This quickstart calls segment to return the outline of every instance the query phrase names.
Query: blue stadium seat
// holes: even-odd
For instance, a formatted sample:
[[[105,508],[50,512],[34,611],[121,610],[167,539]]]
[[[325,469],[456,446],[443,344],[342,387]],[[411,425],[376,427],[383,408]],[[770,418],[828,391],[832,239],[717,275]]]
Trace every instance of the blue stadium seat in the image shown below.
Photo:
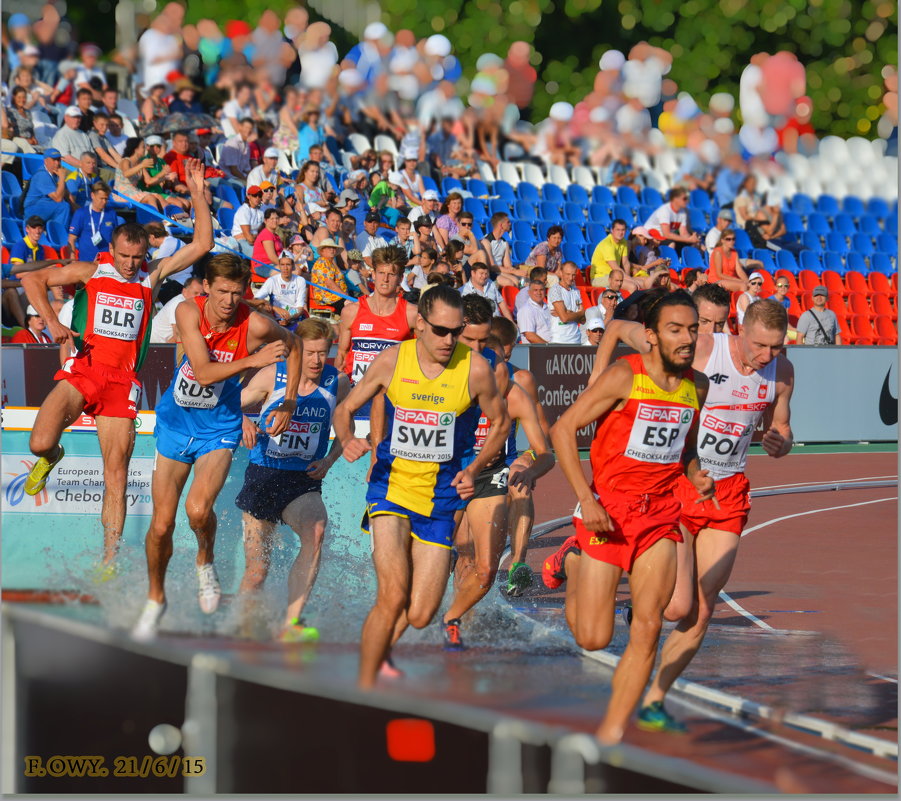
[[[566,261],[572,261],[581,269],[587,263],[584,258],[581,245],[574,242],[569,241],[565,239],[562,244],[562,248],[563,256]]]
[[[516,195],[512,185],[507,182],[502,180],[494,181],[492,188],[493,193],[510,204],[516,201]]]
[[[894,234],[886,232],[878,234],[877,241],[877,250],[881,252],[887,253],[892,256],[897,257],[898,253],[898,245],[897,238]]]
[[[801,242],[804,247],[812,250],[820,252],[824,249],[819,235],[810,231],[805,231],[801,236]]]
[[[552,202],[560,206],[565,202],[565,198],[562,189],[556,184],[549,182],[543,185],[541,189],[541,200]]]
[[[532,239],[523,240],[519,239],[515,239],[513,243],[512,252],[512,259],[514,264],[523,264],[527,259],[531,250],[534,245]]]
[[[561,219],[560,206],[557,202],[544,200],[539,203],[538,215],[541,219],[552,220]]]
[[[517,200],[514,205],[514,214],[520,219],[532,222],[537,219],[537,216],[534,208],[532,204],[525,200]]]
[[[585,222],[585,218],[584,205],[570,201],[566,201],[563,205],[563,216],[567,221],[576,222],[581,224]]]
[[[616,195],[616,201],[621,204],[627,205],[636,209],[640,204],[640,202],[637,194],[633,188],[629,186],[621,186],[617,188]]]
[[[860,252],[852,251],[846,255],[846,267],[848,271],[856,271],[864,275],[868,273],[870,268],[868,266],[865,258]]]
[[[480,199],[473,197],[468,197],[463,199],[463,210],[473,214],[474,221],[479,222],[487,219],[488,217],[484,203]]]
[[[600,203],[611,206],[616,202],[612,191],[607,186],[598,185],[592,188],[591,199],[593,203]]]
[[[469,178],[466,187],[471,194],[476,197],[483,197],[490,194],[487,185],[481,179],[475,178]]]
[[[598,203],[591,203],[588,207],[588,219],[591,221],[601,223],[607,225],[612,221],[611,207],[607,205]]]
[[[220,207],[217,213],[217,216],[220,226],[227,235],[230,235],[233,225],[233,220],[237,209],[225,207]]]
[[[888,203],[883,198],[874,197],[867,201],[867,212],[883,220],[889,216],[891,210]]]
[[[774,274],[777,268],[775,257],[775,252],[768,249],[757,248],[752,251],[751,258],[761,261],[764,267],[770,274]]]
[[[2,236],[5,243],[11,244],[21,240],[24,236],[24,229],[20,221],[4,216],[0,225],[2,228]]]
[[[688,208],[687,211],[689,227],[694,231],[705,234],[709,227],[707,221],[705,214],[702,210],[695,208]]]
[[[241,200],[239,199],[236,191],[232,185],[222,180],[214,190],[216,195],[223,200],[230,202],[235,209],[239,208],[241,204]]]
[[[897,272],[896,266],[892,262],[891,257],[884,253],[878,252],[873,254],[870,260],[870,265],[872,270],[882,273],[887,276],[890,277]]]
[[[803,193],[796,193],[791,200],[790,208],[794,212],[805,216],[815,211],[813,200],[810,196]]]
[[[447,176],[441,179],[441,194],[445,196],[453,191],[463,189],[462,183],[458,178]]]
[[[636,215],[636,223],[642,224],[651,217],[651,216],[656,209],[657,208],[643,204],[638,207],[638,211]],[[701,230],[706,230],[706,227]]]
[[[704,189],[692,189],[689,195],[689,206],[699,209],[706,212],[712,211],[712,206],[709,194]]]
[[[536,230],[539,241],[543,241],[547,239],[549,229],[555,225],[561,225],[561,222],[557,220],[539,220],[536,224]]]
[[[839,252],[829,250],[823,253],[823,263],[824,269],[833,270],[837,272],[843,273],[846,269],[843,262],[842,254]]]
[[[782,214],[787,234],[801,234],[805,231],[801,215],[795,212],[787,211]]]
[[[474,221],[472,229],[474,234],[479,241],[491,230],[487,223],[487,218],[483,218],[483,221]]]
[[[651,206],[655,208],[655,209],[664,204],[664,199],[660,192],[655,188],[646,186],[642,188],[640,195],[641,202],[642,204]]]
[[[852,248],[866,256],[870,256],[876,249],[873,244],[872,238],[865,234],[855,234],[852,238]]]
[[[736,249],[742,257],[746,257],[753,249],[753,244],[747,232],[739,227],[735,229],[736,239]]]
[[[822,273],[823,267],[820,253],[809,250],[804,250],[800,252],[800,268],[810,270],[818,274]]]
[[[827,219],[825,215],[819,212],[814,212],[808,215],[807,226],[808,231],[825,237],[831,230]]]
[[[590,200],[587,190],[581,185],[573,183],[568,186],[566,190],[566,201],[573,202],[579,204],[584,207],[588,206]]]
[[[682,262],[686,268],[694,268],[707,269],[703,254],[696,247],[688,246],[682,249]]]
[[[520,200],[529,202],[530,204],[537,205],[540,199],[539,193],[536,186],[526,181],[522,181],[517,185],[516,194]]]
[[[634,213],[632,207],[621,203],[615,203],[613,207],[613,212],[614,218],[619,218],[625,220],[627,224],[627,226],[631,228],[635,223]]]
[[[800,269],[794,256],[790,251],[783,249],[775,253],[775,262],[778,269],[784,269],[790,271],[793,275],[797,275]],[[773,252],[767,249],[759,249],[754,251],[754,258],[758,258],[764,263],[764,267],[768,269],[772,274],[775,270],[769,267],[765,258],[767,255],[771,261],[773,258]]]
[[[434,191],[440,194],[438,184],[429,176],[423,174],[422,178],[425,189]]]
[[[534,235],[531,224],[524,220],[518,219],[513,221],[512,226],[512,234],[514,241],[531,241],[534,237]]]
[[[511,212],[511,205],[505,198],[491,198],[488,202],[488,212],[490,216],[496,213],[503,212],[509,215]]]
[[[893,211],[891,211],[884,221],[884,230],[888,232],[895,233],[898,231],[898,224],[897,209]]]
[[[857,228],[854,223],[853,219],[850,214],[844,213],[837,213],[834,218],[833,221],[834,230],[839,233],[845,236],[852,236],[857,232]]]
[[[8,201],[10,209],[15,209],[13,202],[22,195],[22,188],[16,175],[7,170],[3,170],[0,174],[0,185],[2,189],[4,204]]]
[[[846,253],[850,249],[845,236],[836,232],[830,232],[826,237],[826,249],[842,253]],[[870,247],[872,250],[872,244],[870,241]]]
[[[581,247],[586,242],[584,234],[580,225],[576,223],[567,222],[563,224],[564,232],[564,241],[577,244]]]
[[[865,206],[860,197],[849,195],[842,200],[842,210],[844,213],[849,214],[854,218],[858,218],[865,214]]]
[[[589,222],[586,227],[586,237],[591,244],[595,246],[609,234],[608,226],[602,223],[596,222]]]
[[[817,200],[817,212],[832,217],[840,212],[840,209],[838,201],[834,196],[827,194],[821,194]]]
[[[879,224],[878,218],[865,212],[858,217],[858,228],[859,232],[867,234],[871,236],[877,236],[881,231]]]

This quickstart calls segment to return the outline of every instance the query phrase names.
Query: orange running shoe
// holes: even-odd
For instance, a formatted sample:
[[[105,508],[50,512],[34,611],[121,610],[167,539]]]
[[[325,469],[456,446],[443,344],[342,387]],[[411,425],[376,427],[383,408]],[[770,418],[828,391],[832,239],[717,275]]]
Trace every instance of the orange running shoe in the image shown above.
[[[542,569],[542,579],[546,587],[550,589],[557,589],[566,579],[565,566],[565,558],[570,553],[581,554],[581,550],[578,544],[577,536],[573,535],[566,539],[557,552],[544,561]]]
[[[465,649],[462,639],[460,630],[461,622],[459,618],[455,618],[444,623],[445,650],[453,650],[457,651]]]

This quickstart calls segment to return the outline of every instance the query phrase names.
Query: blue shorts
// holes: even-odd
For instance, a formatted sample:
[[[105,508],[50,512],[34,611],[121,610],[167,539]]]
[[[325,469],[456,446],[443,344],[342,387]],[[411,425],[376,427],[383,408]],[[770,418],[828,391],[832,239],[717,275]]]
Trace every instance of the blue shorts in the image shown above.
[[[455,518],[437,518],[427,517],[385,500],[374,500],[368,505],[361,522],[361,529],[367,534],[371,533],[370,524],[371,518],[380,515],[392,515],[408,519],[411,526],[411,535],[417,540],[440,547],[450,549],[452,545],[455,526]]]
[[[284,510],[296,499],[310,492],[321,493],[322,482],[311,478],[305,471],[266,467],[251,462],[247,467],[243,486],[236,498],[235,502],[237,507],[257,519],[274,523],[283,522],[281,517]]]
[[[165,457],[177,461],[192,464],[203,455],[221,449],[230,450],[233,454],[241,440],[243,431],[239,428],[231,432],[226,432],[208,439],[194,437],[161,427],[157,427],[154,432],[157,441],[156,446],[158,452]]]

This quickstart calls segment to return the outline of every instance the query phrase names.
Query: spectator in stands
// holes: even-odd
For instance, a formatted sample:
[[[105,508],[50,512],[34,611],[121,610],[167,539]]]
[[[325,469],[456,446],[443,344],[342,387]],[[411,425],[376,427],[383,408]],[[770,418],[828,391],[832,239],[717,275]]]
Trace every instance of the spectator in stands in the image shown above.
[[[279,175],[277,165],[280,154],[278,149],[274,147],[268,147],[263,152],[261,164],[251,169],[246,179],[246,186],[257,185],[262,186],[263,182],[269,182],[273,187],[277,187]]]
[[[295,272],[300,275],[308,276],[310,265],[314,259],[314,254],[312,249],[306,242],[300,234],[294,234],[289,241],[289,251],[295,263]]]
[[[715,184],[715,197],[717,205],[721,207],[731,206],[734,202],[743,181],[747,173],[747,169],[742,158],[741,154],[733,152],[727,155],[716,177]],[[709,245],[708,251],[712,249]]]
[[[686,210],[688,203],[688,193],[683,187],[675,187],[668,192],[668,201],[656,209],[644,223],[643,227],[648,230],[651,236],[662,244],[669,245],[680,251],[686,245],[696,245],[699,241],[698,234],[690,230]]]
[[[178,80],[174,86],[174,91],[175,95],[169,106],[169,113],[204,113],[204,109],[201,103],[197,98],[199,88],[192,83],[190,79],[186,77]]]
[[[479,242],[473,231],[474,219],[472,213],[463,210],[459,215],[457,221],[458,227],[458,231],[451,239],[461,242],[463,245],[464,263],[468,263],[479,252],[480,248]]]
[[[272,315],[280,325],[291,328],[304,317],[309,315],[307,282],[304,278],[294,273],[294,260],[287,254],[283,254],[277,261],[278,271],[271,274],[254,294],[255,301],[248,302],[260,311]]]
[[[247,81],[236,84],[234,91],[234,97],[225,104],[222,109],[222,119],[228,122],[232,130],[237,133],[246,120],[251,120],[251,133],[255,115],[253,104],[253,85]]]
[[[272,272],[261,265],[269,265],[275,267],[283,249],[283,243],[276,231],[278,225],[279,211],[272,207],[263,213],[263,225],[254,241],[252,256],[253,260],[252,267],[252,280],[256,282],[265,280]]]
[[[359,250],[353,249],[347,253],[347,261],[349,266],[346,272],[346,279],[350,294],[356,297],[367,296],[371,294],[369,286],[369,278],[372,274],[372,270],[365,264],[362,254]]]
[[[326,141],[326,130],[321,121],[322,115],[320,109],[315,107],[309,107],[302,113],[302,123],[298,130],[298,143],[295,153],[295,162],[299,164],[309,160],[311,147],[317,145],[324,148]],[[324,149],[324,155],[331,160],[334,160],[330,152]]]
[[[112,145],[118,154],[121,156],[128,138],[123,132],[123,120],[121,114],[117,114],[109,115],[109,126],[106,134],[106,138]]]
[[[318,248],[320,242],[328,238],[333,240],[339,244],[339,250],[336,255],[336,261],[342,269],[346,264],[347,250],[342,235],[342,213],[334,208],[328,208],[324,214],[324,224],[319,226],[310,240],[310,245],[314,248]],[[351,243],[351,249],[355,245]]]
[[[55,221],[64,226],[68,223],[70,208],[69,204],[63,202],[67,197],[66,177],[69,171],[62,167],[60,150],[49,148],[44,151],[43,166],[32,175],[23,204],[25,216],[38,216],[48,221]]]
[[[166,85],[162,83],[157,83],[150,87],[146,98],[143,102],[141,108],[141,122],[148,123],[158,119],[162,119],[169,115],[169,109],[164,99],[166,91]]]
[[[144,141],[137,137],[131,137],[128,141],[115,173],[115,188],[117,193],[131,200],[152,206],[161,212],[166,204],[161,196],[140,189],[137,184],[143,176],[143,170],[153,166],[154,162],[152,158],[148,157]]]
[[[402,178],[400,173],[392,169],[383,174],[384,178],[377,183],[372,189],[368,202],[369,207],[374,210],[381,211],[384,207],[388,205],[388,199],[401,192],[400,185]]]
[[[422,195],[422,201],[420,206],[413,208],[408,217],[414,224],[422,218],[427,218],[432,226],[434,226],[440,214],[439,210],[441,205],[438,194],[435,190],[426,190]]]
[[[622,149],[614,161],[609,166],[605,183],[611,187],[630,186],[634,191],[639,192],[641,188],[641,171],[633,164],[631,151],[627,149]]]
[[[262,189],[258,186],[252,186],[247,189],[245,202],[235,212],[231,234],[243,254],[248,257],[252,256],[254,243],[258,234],[262,228],[264,220],[261,207],[262,199]]]
[[[414,253],[416,242],[415,238],[411,235],[411,224],[408,218],[400,217],[395,224],[396,237],[388,243],[389,245],[398,247],[406,253],[408,266],[418,262],[418,253]]]
[[[747,274],[739,260],[735,245],[736,238],[735,231],[727,228],[721,235],[718,246],[713,250],[710,256],[710,268],[708,272],[708,282],[719,284],[729,292],[743,291],[747,290]]]
[[[420,206],[426,191],[423,181],[422,176],[416,171],[419,161],[418,157],[410,157],[404,159],[399,184],[409,206],[413,207]]]
[[[733,211],[728,208],[721,208],[718,213],[714,225],[707,233],[705,239],[705,247],[708,254],[712,252],[718,245],[722,232],[728,228],[731,228],[735,218]]]
[[[461,295],[476,294],[488,300],[492,305],[493,315],[498,316],[503,316],[513,321],[513,316],[496,285],[489,277],[490,273],[488,266],[482,262],[474,262],[470,269],[470,279],[459,290]]]
[[[761,293],[763,282],[763,276],[758,272],[752,272],[748,278],[748,289],[744,292],[742,292],[736,301],[736,315],[738,324],[741,329],[746,311],[751,304],[757,301],[761,300]]]
[[[516,321],[524,341],[531,344],[548,344],[551,340],[552,319],[547,302],[547,296],[548,292],[545,280],[531,276],[535,275],[534,270],[530,275],[530,282],[528,288],[528,298],[518,310]]]
[[[548,293],[548,304],[551,309],[551,314],[554,319],[551,328],[551,341],[555,343],[577,344],[581,343],[581,333],[579,324],[585,321],[585,317],[581,293],[575,283],[575,278],[579,268],[572,262],[567,261],[563,263],[558,273],[559,282],[550,287]]]
[[[607,285],[610,272],[614,269],[621,269],[626,276],[632,276],[632,267],[629,260],[629,245],[625,238],[627,227],[625,220],[618,218],[612,222],[609,234],[596,245],[591,258],[590,279],[592,287],[603,287]],[[628,283],[630,291],[635,291],[639,286],[629,277]]]
[[[121,156],[107,136],[109,128],[109,116],[103,111],[97,111],[94,116],[92,131],[88,134],[92,149],[101,163],[102,168],[112,176]]]
[[[781,277],[776,279],[775,284],[775,292],[771,297],[771,299],[779,303],[788,311],[791,307],[791,298],[788,297],[790,286],[787,278]]]
[[[684,275],[683,280],[686,291],[692,294],[700,287],[706,284],[708,280],[707,273],[699,268],[693,268],[686,271]]]
[[[70,201],[76,209],[89,203],[91,187],[99,178],[97,171],[97,158],[93,152],[89,150],[81,154],[78,167],[67,174],[66,183]]]
[[[13,344],[52,344],[53,340],[44,332],[45,324],[44,319],[32,305],[29,305],[26,310],[25,317],[25,326],[19,331],[15,333],[10,341]]]
[[[102,53],[101,49],[94,43],[83,43],[80,48],[81,64],[75,78],[75,85],[80,89],[89,89],[92,93],[92,100],[100,101],[102,97],[102,88],[108,84],[107,77],[98,63],[99,58]],[[101,88],[99,91],[93,88],[94,84],[93,79],[97,79]]]
[[[250,157],[250,140],[254,133],[254,121],[248,117],[243,117],[236,127],[236,133],[225,141],[222,147],[219,166],[226,174],[227,178],[235,182],[239,182],[242,188],[246,186],[246,179],[252,168]]]
[[[821,285],[814,288],[813,293],[813,306],[802,314],[798,320],[797,329],[798,335],[803,338],[803,345],[839,345],[843,344],[837,317],[831,309],[826,308],[828,297],[828,289]]]
[[[450,271],[456,282],[458,288],[464,284],[467,280],[464,268],[464,246],[462,242],[457,239],[453,239],[448,244],[443,254],[444,260],[448,263]]]
[[[339,246],[334,240],[326,239],[319,246],[319,256],[313,266],[311,274],[311,282],[319,286],[313,286],[313,299],[317,304],[332,307],[336,313],[341,312],[346,298],[333,294],[337,292],[347,295],[347,285],[342,272],[335,262],[335,256]]]
[[[605,329],[603,310],[598,306],[586,308],[586,321],[582,329],[582,339],[581,344],[596,347],[599,345]]]
[[[492,279],[496,281],[499,286],[512,286],[518,288],[527,284],[528,272],[525,268],[512,266],[512,253],[510,245],[505,236],[509,234],[512,227],[508,214],[502,212],[498,212],[491,217],[489,222],[491,229],[480,242],[481,250],[478,257],[487,263],[491,271]]]
[[[26,93],[26,107],[30,109],[36,106],[43,109],[51,118],[55,117],[55,111],[50,104],[50,98],[53,92],[53,88],[45,83],[37,79],[32,68],[23,64],[16,68],[11,75],[12,83],[11,89],[18,88],[24,89]],[[32,60],[38,53],[35,52],[28,60]]]
[[[175,319],[175,310],[180,303],[203,294],[203,283],[200,278],[191,276],[184,284],[180,292],[171,297],[153,317],[150,338],[150,343],[172,343],[180,341]]]
[[[433,235],[433,226],[430,222],[428,217],[421,217],[414,222],[414,227],[416,234],[417,242],[417,246],[420,251],[424,248],[430,247],[438,250],[438,246]]]
[[[34,152],[33,145],[38,145],[38,141],[35,136],[35,128],[31,111],[26,105],[27,92],[22,86],[16,86],[11,93],[11,102],[7,112],[7,120],[12,132],[8,138],[23,140],[15,143],[21,146],[24,152]],[[33,147],[25,149],[21,142]]]
[[[761,197],[757,191],[757,177],[753,174],[747,174],[740,185],[739,190],[734,202],[735,221],[738,226],[747,230],[749,222],[756,223],[762,234],[768,232],[770,221],[768,216],[764,210]]]
[[[45,221],[41,216],[31,215],[25,222],[25,235],[23,239],[13,242],[9,248],[10,263],[15,264],[41,261],[46,258],[44,246],[38,243],[44,234],[46,227]]]
[[[117,89],[107,86],[102,93],[102,102],[97,108],[97,113],[102,112],[108,119],[110,115],[118,113],[119,94]]]
[[[78,253],[77,258],[83,261],[93,261],[100,252],[108,252],[112,233],[117,224],[116,213],[106,208],[110,195],[110,188],[106,183],[98,181],[90,187],[90,204],[76,209],[72,217],[68,232],[69,248]]]
[[[94,113],[92,106],[94,99],[92,90],[87,88],[81,88],[76,91],[76,98],[75,105],[81,112],[81,117],[79,121],[79,128],[83,133],[88,134],[93,128],[93,119]]]
[[[295,194],[299,203],[308,208],[311,202],[326,207],[328,203],[325,193],[319,185],[320,169],[318,162],[308,161],[303,164],[299,172],[295,189]]]
[[[558,281],[558,270],[563,261],[561,245],[563,237],[563,228],[558,225],[553,225],[548,230],[546,241],[537,244],[530,252],[525,262],[526,267],[544,267],[548,272],[548,281],[551,286]]]
[[[387,246],[387,241],[378,232],[381,218],[377,212],[369,212],[364,219],[364,231],[357,235],[355,243],[355,248],[361,251],[367,266],[372,267],[372,253],[375,249]]]
[[[446,175],[453,175],[454,167],[458,165],[458,161],[452,157],[457,146],[457,138],[452,131],[456,120],[452,115],[446,114],[441,117],[440,124],[436,131],[427,138],[427,157],[436,179]]]
[[[87,134],[80,130],[79,126],[83,116],[82,110],[73,105],[67,108],[64,113],[64,125],[56,132],[51,141],[51,147],[61,153],[62,160],[73,168],[78,168],[81,154],[91,150],[91,143]]]
[[[429,276],[437,262],[437,251],[431,247],[427,247],[422,249],[419,255],[419,263],[415,264],[410,272],[404,279],[408,290],[415,289],[422,290],[427,283]]]
[[[602,293],[599,299],[599,303],[597,308],[601,309],[603,313],[602,317],[603,327],[605,330],[613,320],[615,308],[622,299],[620,294],[612,288],[608,286]],[[586,312],[586,321],[587,319],[587,310]]]

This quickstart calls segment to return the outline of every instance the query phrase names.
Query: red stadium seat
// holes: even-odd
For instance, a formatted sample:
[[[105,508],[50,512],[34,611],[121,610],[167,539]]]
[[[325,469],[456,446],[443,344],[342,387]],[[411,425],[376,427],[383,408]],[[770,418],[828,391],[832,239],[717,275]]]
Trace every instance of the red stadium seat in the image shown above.
[[[822,284],[826,286],[831,296],[836,295],[840,297],[846,297],[847,290],[840,274],[833,270],[824,270],[820,277]]]
[[[827,299],[827,307],[838,315],[845,314],[846,310],[844,302],[840,294],[830,293]]]
[[[876,340],[874,344],[878,346],[888,346],[895,347],[898,343],[896,337],[892,339],[884,338],[880,338]]]
[[[577,270],[574,278],[574,282],[577,287],[590,286],[590,282],[586,280],[585,276],[581,270]]]
[[[515,307],[515,301],[519,291],[516,287],[510,286],[504,286],[500,287],[502,295],[507,305],[513,314]]]
[[[799,289],[798,283],[794,275],[790,271],[783,269],[778,269],[776,272],[776,277],[786,279],[789,285],[789,291],[792,293],[797,293]]]
[[[867,296],[859,292],[851,292],[848,297],[848,312],[853,315],[862,314],[871,317],[873,313],[867,300]]]
[[[887,294],[891,294],[892,286],[887,276],[881,273],[873,271],[867,275],[867,280],[870,290],[876,292],[882,292]]]
[[[592,288],[582,285],[578,285],[577,287],[579,290],[582,300],[583,304],[583,308],[587,309],[594,304],[592,302],[590,289]]]
[[[7,247],[4,244],[2,247],[2,263],[5,264],[9,263],[10,257]]]
[[[755,271],[760,273],[763,279],[763,283],[761,291],[761,297],[767,297],[775,292],[775,281],[769,271],[764,268],[761,268]]]
[[[873,314],[887,316],[893,321],[898,321],[897,308],[891,302],[887,294],[879,292],[875,292],[871,294],[870,299]]]
[[[896,294],[897,293],[898,285],[898,279],[897,272],[892,275],[891,280],[891,285]]]
[[[851,270],[846,273],[844,280],[845,286],[848,292],[859,292],[864,294],[868,294],[870,290],[865,276],[861,273],[855,270]]]
[[[819,276],[811,270],[807,269],[801,269],[798,275],[798,282],[801,289],[805,291],[812,291],[817,286],[821,284]]]
[[[798,297],[799,301],[802,311],[806,311],[813,306],[812,293],[811,291],[802,291],[798,293]]]
[[[59,252],[55,248],[48,246],[44,246],[45,256],[49,259],[55,259],[60,258]]]
[[[872,325],[868,316],[864,315],[852,315],[849,319],[850,329],[853,337],[860,338],[864,338],[870,340],[870,345],[878,336]],[[863,343],[854,343],[858,345]]]
[[[876,315],[873,319],[873,326],[876,332],[878,338],[886,338],[890,339],[893,337],[897,340],[897,327],[887,315]]]
[[[790,292],[787,296],[790,303],[788,310],[789,317],[793,316],[797,319],[802,314],[802,309],[796,294]]]
[[[850,329],[848,319],[846,316],[842,315],[838,320],[839,328],[843,343],[846,344],[853,344],[853,336]]]

